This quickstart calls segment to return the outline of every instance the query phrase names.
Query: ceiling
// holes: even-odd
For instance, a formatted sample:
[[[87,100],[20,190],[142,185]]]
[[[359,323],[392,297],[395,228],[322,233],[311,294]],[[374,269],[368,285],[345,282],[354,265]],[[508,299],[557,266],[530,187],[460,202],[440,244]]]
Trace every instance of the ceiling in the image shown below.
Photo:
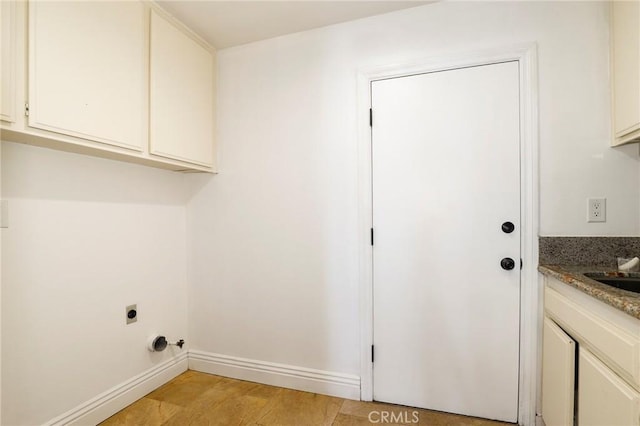
[[[235,46],[274,37],[398,10],[429,3],[429,1],[388,1],[316,1],[296,0],[290,1],[254,1],[174,0],[162,1],[158,3],[218,49]]]

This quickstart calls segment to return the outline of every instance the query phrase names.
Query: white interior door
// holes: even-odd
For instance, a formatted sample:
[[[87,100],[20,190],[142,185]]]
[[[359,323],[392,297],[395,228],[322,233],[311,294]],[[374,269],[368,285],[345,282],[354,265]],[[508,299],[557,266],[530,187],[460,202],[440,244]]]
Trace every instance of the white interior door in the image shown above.
[[[374,335],[375,354],[373,384],[375,400],[513,422],[517,421],[519,369],[520,279],[520,179],[519,64],[515,61],[376,81],[372,83],[373,220],[375,236],[373,251]],[[504,270],[500,261],[505,258],[513,259],[514,269]],[[508,234],[501,229],[504,222],[511,222],[516,230]]]

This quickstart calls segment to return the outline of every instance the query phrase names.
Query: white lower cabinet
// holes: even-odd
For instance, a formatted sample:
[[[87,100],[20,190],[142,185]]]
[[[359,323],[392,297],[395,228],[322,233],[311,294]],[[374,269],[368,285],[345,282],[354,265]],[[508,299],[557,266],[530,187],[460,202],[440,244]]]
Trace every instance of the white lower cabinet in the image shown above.
[[[561,426],[573,424],[574,414],[575,362],[576,342],[551,320],[546,316],[544,319],[543,338],[542,407],[542,415],[547,426]]]
[[[578,426],[626,426],[639,424],[640,412],[640,394],[631,387],[586,349],[580,347],[579,355]]]
[[[640,426],[640,320],[631,317],[589,296],[554,279],[547,278],[545,288],[543,336],[541,415],[546,426]]]

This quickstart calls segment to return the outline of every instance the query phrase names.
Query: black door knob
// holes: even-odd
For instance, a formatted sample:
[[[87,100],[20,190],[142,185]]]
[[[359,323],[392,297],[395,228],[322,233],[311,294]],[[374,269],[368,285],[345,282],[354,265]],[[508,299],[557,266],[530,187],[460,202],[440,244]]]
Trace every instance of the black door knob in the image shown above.
[[[511,258],[506,257],[508,258],[503,258],[500,263],[501,267],[505,270],[510,270],[514,269],[515,265],[515,261]]]
[[[515,226],[512,222],[508,221],[506,222],[504,222],[501,226],[502,231],[507,234],[513,232],[515,228]]]

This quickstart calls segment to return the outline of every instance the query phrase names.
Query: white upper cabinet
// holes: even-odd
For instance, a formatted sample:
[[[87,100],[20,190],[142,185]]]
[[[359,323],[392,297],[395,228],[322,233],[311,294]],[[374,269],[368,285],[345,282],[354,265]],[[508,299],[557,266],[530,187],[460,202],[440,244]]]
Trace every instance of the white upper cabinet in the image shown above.
[[[145,10],[141,2],[56,2],[34,1],[29,4],[29,126],[90,140],[142,151],[145,144],[146,97]]]
[[[15,1],[0,1],[0,74],[1,78],[0,87],[0,120],[11,122],[15,122],[16,105],[15,94],[16,90],[15,73],[16,73],[15,66]]]
[[[634,1],[616,1],[611,3],[611,46],[613,123],[614,128],[613,145],[618,145],[630,142],[638,142],[640,138],[640,2]]]
[[[157,4],[146,0],[114,1],[110,0],[59,1],[55,0],[0,0],[0,65],[1,77],[0,139],[179,171],[215,172],[214,118],[215,114],[215,50]]]
[[[152,10],[151,15],[150,48],[150,152],[155,155],[212,167],[215,160],[214,155],[215,57],[209,49],[187,31],[176,25],[162,14]]]

